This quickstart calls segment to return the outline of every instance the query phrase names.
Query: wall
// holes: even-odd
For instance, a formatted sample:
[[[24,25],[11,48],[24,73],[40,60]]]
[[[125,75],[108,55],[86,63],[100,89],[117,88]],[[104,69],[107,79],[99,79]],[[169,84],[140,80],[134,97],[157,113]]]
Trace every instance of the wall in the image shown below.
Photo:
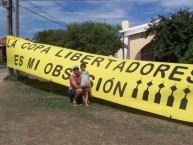
[[[123,57],[123,49],[121,47],[115,55],[115,57],[120,58],[122,59]],[[129,53],[127,51],[129,50],[126,48],[124,48],[124,54],[125,52],[124,58],[126,59],[127,58],[128,60],[127,54]]]
[[[130,42],[130,59],[134,60],[137,59],[135,60],[140,60],[142,59],[141,55],[141,51],[144,47],[145,46],[149,43],[150,43],[154,36],[153,34],[149,36],[145,39],[144,34],[144,32],[143,32],[141,33],[140,33],[132,35],[129,36]]]
[[[6,57],[6,52],[5,51],[6,47],[4,46],[0,46],[0,62],[3,62]]]

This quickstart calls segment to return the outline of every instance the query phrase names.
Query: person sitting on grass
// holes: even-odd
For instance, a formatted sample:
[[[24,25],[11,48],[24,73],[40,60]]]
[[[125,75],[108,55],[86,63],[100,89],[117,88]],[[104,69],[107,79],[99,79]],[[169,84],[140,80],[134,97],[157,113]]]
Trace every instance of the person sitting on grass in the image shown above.
[[[77,102],[78,98],[80,98],[81,97],[83,92],[83,88],[88,87],[89,87],[89,84],[81,85],[80,86],[81,80],[79,68],[77,65],[74,65],[72,69],[73,69],[73,73],[69,76],[70,86],[68,90],[68,95],[70,98],[70,102],[75,106],[77,106]]]

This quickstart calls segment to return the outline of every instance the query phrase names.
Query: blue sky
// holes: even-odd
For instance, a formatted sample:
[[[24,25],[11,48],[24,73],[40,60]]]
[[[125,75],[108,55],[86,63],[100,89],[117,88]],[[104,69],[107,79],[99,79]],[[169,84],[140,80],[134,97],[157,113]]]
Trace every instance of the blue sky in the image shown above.
[[[182,8],[188,7],[193,12],[193,0],[20,0],[20,37],[30,38],[30,40],[37,31],[41,31],[47,29],[65,29],[65,26],[71,23],[76,22],[90,21],[95,22],[104,22],[112,24],[121,24],[122,20],[128,20],[130,23],[130,27],[146,23],[150,21],[152,17],[156,18],[159,14],[164,15],[175,12]],[[6,37],[6,9],[0,6],[0,17],[1,15],[0,24],[0,38]],[[43,18],[37,15],[38,14],[43,16],[56,22],[62,24],[60,25],[55,23],[49,20]],[[14,35],[16,30],[13,30]],[[14,17],[15,12],[13,12]],[[33,11],[32,13],[29,10]],[[36,15],[33,12],[37,13]],[[15,2],[15,0],[12,1]]]

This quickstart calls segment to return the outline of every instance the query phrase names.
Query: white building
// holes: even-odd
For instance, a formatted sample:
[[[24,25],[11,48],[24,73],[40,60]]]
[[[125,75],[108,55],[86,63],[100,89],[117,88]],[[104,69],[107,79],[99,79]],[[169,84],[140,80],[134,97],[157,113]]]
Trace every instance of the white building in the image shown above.
[[[125,53],[126,53],[125,56],[126,59],[139,60],[154,60],[154,53],[150,46],[151,46],[151,42],[154,36],[154,34],[151,35],[146,38],[145,37],[145,32],[148,27],[149,27],[147,23],[145,24],[144,24],[129,28],[129,24],[128,21],[123,21],[122,24],[122,30],[118,32],[120,32],[123,35],[125,39],[124,40],[126,46],[127,44],[127,47]],[[123,50],[119,50],[117,54],[116,54],[118,58],[123,58]],[[122,52],[122,56],[121,54]]]

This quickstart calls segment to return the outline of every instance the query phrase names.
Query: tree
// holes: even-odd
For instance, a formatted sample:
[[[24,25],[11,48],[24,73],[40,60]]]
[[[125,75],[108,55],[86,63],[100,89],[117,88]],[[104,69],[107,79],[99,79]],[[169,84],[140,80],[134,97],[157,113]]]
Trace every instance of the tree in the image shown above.
[[[52,29],[48,30],[40,31],[35,34],[34,33],[33,40],[34,41],[38,43],[48,44],[58,46],[64,47],[65,42],[64,38],[66,37],[66,32],[63,30],[56,30]]]
[[[184,8],[186,9],[181,9],[177,12],[173,14],[169,14],[168,16],[159,15],[158,18],[152,18],[151,23],[150,21],[149,27],[146,31],[146,38],[150,33],[155,33],[155,35],[153,39],[153,43],[152,47],[154,50],[159,60],[164,61],[172,62],[176,62],[193,63],[187,59],[191,57],[189,56],[193,56],[193,54],[189,54],[188,52],[193,52],[193,23],[193,12],[190,12],[188,8]]]
[[[113,55],[120,49],[122,45],[120,40],[120,36],[118,31],[120,27],[121,26],[116,26],[104,23],[82,22],[84,23],[75,23],[68,25],[66,30],[49,30],[41,32],[36,33],[33,38],[36,42],[43,43],[60,46],[72,49],[86,52],[91,53],[105,55]]]
[[[181,62],[186,63],[188,63],[193,64],[193,40],[191,41],[189,42],[191,43],[189,43],[187,51],[186,50],[185,54],[183,58],[181,58]]]

